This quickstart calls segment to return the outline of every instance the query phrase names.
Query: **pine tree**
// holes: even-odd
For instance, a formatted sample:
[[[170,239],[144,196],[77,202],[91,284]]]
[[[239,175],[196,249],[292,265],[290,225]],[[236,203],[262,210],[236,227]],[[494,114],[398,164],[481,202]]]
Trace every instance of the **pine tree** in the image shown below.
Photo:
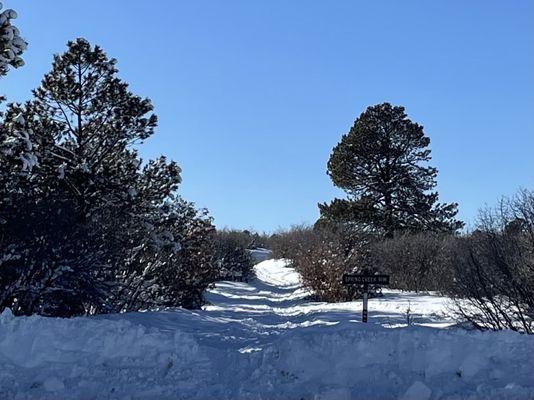
[[[0,208],[0,217],[4,222],[0,240],[0,252],[9,255],[9,274],[0,275],[0,282],[11,288],[0,299],[0,308],[11,307],[20,314],[68,315],[128,310],[161,305],[179,305],[198,307],[202,302],[202,292],[215,278],[215,268],[207,242],[213,228],[209,219],[199,217],[189,204],[179,201],[174,194],[181,180],[179,165],[162,157],[144,164],[133,147],[153,134],[157,122],[150,100],[134,95],[117,76],[116,61],[107,57],[99,46],[92,47],[84,38],[69,43],[66,53],[54,56],[53,68],[44,78],[33,99],[23,105],[9,105],[4,129],[0,138],[0,178],[6,185],[0,192],[5,200]],[[17,218],[25,215],[24,224],[18,226]],[[192,246],[198,248],[189,254],[185,249]],[[191,235],[183,232],[193,228]],[[41,223],[31,223],[35,217]],[[205,251],[200,257],[195,253]]]
[[[36,162],[28,132],[25,128],[25,121],[23,116],[19,110],[15,109],[15,114],[16,118],[11,117],[15,135],[8,140],[0,141],[0,155],[2,163],[0,163],[0,204],[6,200],[2,194],[2,190],[16,178],[7,176],[4,172],[13,166],[13,156],[16,154],[24,164],[24,169],[30,169]],[[0,78],[6,75],[10,67],[19,68],[25,64],[21,56],[28,44],[23,40],[17,27],[12,24],[12,20],[17,18],[17,13],[10,8],[0,12]],[[6,137],[6,128],[4,122],[4,113],[0,111],[0,138]],[[0,103],[4,101],[5,97],[0,94]],[[0,2],[0,10],[3,8]]]
[[[204,303],[203,292],[218,277],[218,270],[214,259],[213,238],[215,229],[206,210],[198,211],[193,204],[177,197],[166,202],[153,216],[152,237],[141,238],[131,261],[132,271],[116,299],[121,311],[181,306],[187,308],[198,308]]]
[[[39,128],[43,129],[43,121],[48,124],[47,134],[53,137],[53,147],[46,156],[48,169],[55,170],[59,178],[57,182],[69,190],[78,202],[81,218],[87,218],[89,212],[104,204],[109,207],[109,202],[119,203],[129,196],[129,190],[136,177],[140,161],[131,146],[140,143],[153,133],[157,120],[152,111],[150,100],[138,97],[129,92],[128,86],[117,77],[116,60],[109,60],[100,47],[92,47],[84,38],[68,43],[67,53],[54,56],[52,71],[45,76],[40,87],[34,91],[35,98],[32,102],[35,117],[39,120]],[[179,168],[173,163],[176,174],[168,190],[175,189],[179,182]]]
[[[342,223],[352,225],[359,229],[392,237],[396,231],[413,231],[430,230],[454,232],[462,227],[463,223],[454,219],[457,212],[457,204],[438,204],[438,193],[433,190],[436,184],[437,169],[427,164],[430,159],[429,138],[424,134],[423,127],[407,118],[403,107],[398,107],[384,103],[370,107],[360,115],[348,133],[342,136],[341,141],[335,146],[328,162],[328,174],[335,185],[347,193],[349,199],[336,199],[329,204],[319,204],[321,215],[317,225]]]
[[[10,8],[0,12],[0,77],[7,74],[9,67],[17,68],[25,64],[21,56],[26,48],[27,44],[21,37],[18,28],[12,24],[12,20],[17,18],[17,13]],[[2,9],[2,5],[0,2],[0,10]]]

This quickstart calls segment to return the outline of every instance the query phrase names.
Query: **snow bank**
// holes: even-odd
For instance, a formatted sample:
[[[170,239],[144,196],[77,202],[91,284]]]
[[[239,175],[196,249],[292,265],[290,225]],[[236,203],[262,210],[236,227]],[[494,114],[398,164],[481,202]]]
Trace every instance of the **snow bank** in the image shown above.
[[[388,398],[411,399],[466,398],[475,399],[499,398],[506,399],[525,399],[534,396],[533,380],[534,338],[509,332],[492,333],[440,330],[425,328],[386,329],[379,326],[356,324],[352,329],[314,328],[289,330],[267,345],[245,349],[226,348],[223,341],[218,346],[203,345],[189,333],[152,329],[125,321],[115,321],[95,318],[53,319],[39,317],[15,318],[4,312],[0,320],[0,359],[3,367],[0,376],[0,398],[80,399],[99,398],[127,399],[131,397],[147,399],[184,398],[252,398],[275,399],[292,398],[341,399],[379,399]]]
[[[166,332],[155,329],[149,329],[139,324],[135,325],[125,320],[112,321],[95,318],[76,318],[70,319],[48,318],[34,316],[14,318],[7,310],[0,317],[0,363],[2,367],[0,374],[0,398],[37,398],[41,399],[76,398],[100,398],[105,395],[114,398],[128,398],[127,393],[145,394],[148,398],[161,392],[156,388],[147,389],[168,373],[174,365],[179,366],[181,380],[188,380],[194,384],[193,371],[187,371],[186,365],[203,363],[198,344],[191,336],[180,331]]]
[[[534,337],[510,332],[485,332],[467,331],[456,328],[441,329],[419,326],[391,328],[400,325],[384,323],[394,318],[395,304],[404,304],[402,294],[396,293],[370,305],[378,309],[367,324],[360,324],[354,313],[358,303],[335,305],[308,302],[303,296],[298,275],[282,261],[268,260],[255,267],[259,280],[249,283],[223,282],[210,294],[213,304],[202,311],[179,310],[67,319],[36,317],[13,317],[8,311],[0,315],[0,399],[316,399],[389,399],[420,400],[447,399],[534,399]],[[421,309],[439,304],[432,296],[422,296]],[[413,308],[417,295],[406,294]]]
[[[292,287],[301,287],[301,281],[300,276],[294,269],[287,266],[288,262],[282,259],[283,260],[268,260],[258,264],[255,268],[256,277],[261,281],[265,283],[283,288]]]
[[[280,370],[286,371],[300,388],[299,396],[327,393],[331,390],[349,390],[348,398],[363,399],[381,399],[394,398],[418,400],[449,398],[490,399],[525,399],[534,397],[534,338],[510,332],[488,333],[444,330],[416,327],[389,330],[375,326],[363,327],[359,324],[357,328],[322,334],[308,331],[284,339],[277,347],[280,361],[272,363]]]

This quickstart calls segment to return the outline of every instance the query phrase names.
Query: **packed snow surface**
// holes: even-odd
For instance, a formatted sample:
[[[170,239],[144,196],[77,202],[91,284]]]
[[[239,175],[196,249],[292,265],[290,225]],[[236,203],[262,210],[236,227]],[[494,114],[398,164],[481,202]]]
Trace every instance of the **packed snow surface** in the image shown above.
[[[257,278],[249,283],[221,282],[207,294],[211,304],[200,311],[175,310],[65,319],[34,317],[13,317],[8,311],[0,315],[0,399],[346,399],[394,399],[417,400],[444,399],[510,399],[525,400],[534,398],[534,337],[511,332],[484,332],[470,331],[457,327],[443,315],[449,305],[447,299],[434,295],[384,291],[384,297],[369,300],[369,324],[360,323],[361,302],[333,304],[312,302],[300,282],[299,275],[282,260],[266,260],[255,266]],[[406,327],[408,307],[414,324]]]

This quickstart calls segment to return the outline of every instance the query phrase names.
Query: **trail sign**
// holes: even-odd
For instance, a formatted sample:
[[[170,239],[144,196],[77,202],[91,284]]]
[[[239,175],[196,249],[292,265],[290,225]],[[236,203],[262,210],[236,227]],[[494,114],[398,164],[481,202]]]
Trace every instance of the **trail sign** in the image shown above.
[[[355,284],[364,285],[363,301],[362,316],[362,322],[367,323],[368,317],[368,284],[381,285],[389,285],[390,276],[388,275],[347,274],[344,274],[342,278],[342,283],[347,285],[351,284]]]
[[[343,284],[370,284],[385,285],[389,285],[389,281],[390,277],[389,275],[370,275],[348,274],[344,274],[343,277]]]

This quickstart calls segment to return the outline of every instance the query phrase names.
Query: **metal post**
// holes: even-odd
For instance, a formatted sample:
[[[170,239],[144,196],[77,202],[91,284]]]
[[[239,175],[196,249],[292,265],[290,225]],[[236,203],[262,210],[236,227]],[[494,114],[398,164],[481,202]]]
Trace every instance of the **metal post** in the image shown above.
[[[363,302],[362,317],[362,321],[363,323],[367,323],[368,317],[368,284],[364,284]]]

